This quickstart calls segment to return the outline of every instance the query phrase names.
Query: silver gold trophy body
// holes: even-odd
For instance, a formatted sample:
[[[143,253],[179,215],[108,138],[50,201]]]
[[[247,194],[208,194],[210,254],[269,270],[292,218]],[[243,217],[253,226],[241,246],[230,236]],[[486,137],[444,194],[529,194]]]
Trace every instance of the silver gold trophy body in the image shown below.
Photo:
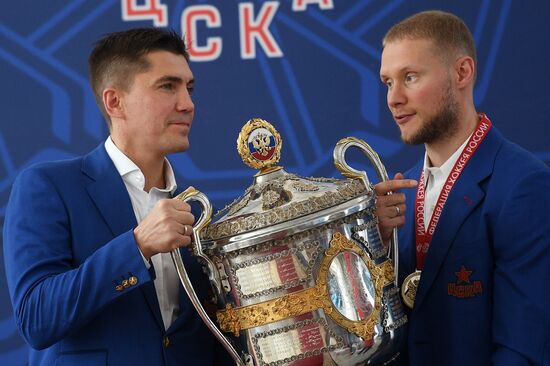
[[[377,155],[363,141],[352,138],[341,140],[334,150],[335,165],[347,179],[305,178],[289,173],[277,165],[282,143],[280,136],[270,123],[260,119],[254,119],[247,122],[239,135],[237,147],[245,164],[258,170],[253,183],[241,196],[219,213],[211,224],[212,207],[205,195],[197,191],[186,192],[177,197],[186,201],[195,200],[201,203],[203,211],[194,228],[193,252],[205,265],[219,309],[215,323],[210,319],[198,299],[187,276],[178,250],[172,253],[181,282],[203,320],[232,356],[238,365],[274,366],[283,365],[305,366],[324,365],[373,365],[386,364],[396,357],[405,335],[406,316],[403,311],[397,285],[397,242],[395,232],[390,246],[383,245],[379,234],[374,191],[365,173],[349,167],[344,158],[346,150],[351,146],[360,148],[373,163],[381,179],[387,179],[387,174]]]

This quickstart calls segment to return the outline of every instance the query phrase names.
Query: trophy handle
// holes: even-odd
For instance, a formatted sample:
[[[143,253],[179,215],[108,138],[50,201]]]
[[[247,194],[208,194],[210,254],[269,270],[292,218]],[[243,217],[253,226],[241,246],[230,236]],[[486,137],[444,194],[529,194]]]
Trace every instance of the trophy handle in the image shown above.
[[[180,280],[184,289],[202,320],[223,346],[228,352],[238,366],[245,366],[235,349],[223,334],[216,326],[210,318],[204,308],[197,296],[193,286],[190,281],[181,256],[179,249],[176,249],[170,252]],[[203,259],[206,263],[208,267],[210,280],[219,288],[221,286],[219,280],[213,278],[217,272],[215,265],[203,252],[199,232],[210,223],[213,210],[211,204],[205,195],[197,190],[193,189],[188,189],[174,198],[179,199],[185,202],[192,201],[198,201],[202,206],[203,210],[200,217],[197,221],[193,228],[193,234],[194,242],[193,251],[195,255]]]
[[[339,140],[334,149],[333,154],[334,164],[344,177],[361,180],[369,193],[375,193],[372,186],[365,171],[359,171],[349,166],[345,160],[345,153],[349,147],[357,147],[366,155],[375,168],[377,175],[381,181],[387,181],[389,178],[387,172],[378,155],[365,141],[354,137],[349,137]],[[395,278],[394,282],[396,287],[398,284],[398,243],[397,230],[395,227],[392,232],[391,243],[388,254],[391,259],[392,257],[395,273]]]

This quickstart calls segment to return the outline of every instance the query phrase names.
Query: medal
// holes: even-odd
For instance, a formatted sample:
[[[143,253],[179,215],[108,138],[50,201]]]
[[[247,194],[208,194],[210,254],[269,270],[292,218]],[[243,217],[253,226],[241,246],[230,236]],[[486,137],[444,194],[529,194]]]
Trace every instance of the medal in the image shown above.
[[[416,271],[408,275],[405,279],[402,285],[401,290],[401,295],[406,306],[412,309],[413,307],[420,280],[421,275],[421,271],[417,270]]]
[[[490,121],[485,114],[480,114],[480,119],[476,128],[469,138],[445,182],[439,195],[431,218],[426,229],[425,224],[426,224],[424,215],[425,205],[425,183],[424,170],[421,174],[418,185],[415,204],[415,223],[416,245],[416,271],[407,276],[402,284],[401,293],[404,302],[409,308],[413,307],[421,276],[421,272],[424,268],[424,263],[431,241],[445,204],[454,185],[460,176],[464,168],[479,146],[486,136],[492,125]]]

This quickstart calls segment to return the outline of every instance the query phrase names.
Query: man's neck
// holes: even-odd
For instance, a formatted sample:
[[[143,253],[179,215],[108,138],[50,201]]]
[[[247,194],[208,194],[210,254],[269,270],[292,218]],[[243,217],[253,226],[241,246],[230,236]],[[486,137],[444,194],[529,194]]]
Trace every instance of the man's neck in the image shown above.
[[[149,192],[151,188],[155,187],[157,188],[164,189],[166,186],[164,170],[164,157],[160,157],[156,158],[146,154],[139,156],[139,154],[131,154],[127,155],[140,169],[144,176],[144,191]]]
[[[451,156],[464,142],[472,133],[478,124],[479,118],[478,114],[474,111],[467,117],[457,122],[460,124],[458,130],[451,136],[445,137],[431,143],[425,145],[426,151],[432,167],[439,167],[445,163]]]
[[[156,163],[156,164],[152,166],[152,169],[150,169],[146,172],[143,168],[139,167],[141,168],[144,175],[145,179],[144,191],[149,192],[151,188],[156,187],[156,188],[165,189],[166,185],[164,170],[164,159],[161,164]],[[140,165],[136,163],[138,166]]]
[[[144,176],[144,191],[148,192],[154,187],[162,189],[166,187],[164,168],[165,160],[164,156],[155,156],[148,152],[144,153],[132,148],[132,147],[119,142],[113,134],[111,134],[111,138],[115,144],[132,162],[138,166]]]

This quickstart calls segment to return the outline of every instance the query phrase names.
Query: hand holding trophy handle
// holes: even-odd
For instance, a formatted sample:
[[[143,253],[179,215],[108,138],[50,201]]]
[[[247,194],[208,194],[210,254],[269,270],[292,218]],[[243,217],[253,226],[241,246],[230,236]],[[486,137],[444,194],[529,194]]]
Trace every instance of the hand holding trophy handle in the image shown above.
[[[208,315],[197,296],[193,286],[190,281],[181,256],[179,249],[171,250],[171,256],[175,265],[179,278],[186,292],[199,315],[209,329],[223,345],[238,366],[245,366],[235,349],[213,322]],[[185,202],[194,201],[198,201],[202,206],[203,210],[200,217],[197,221],[193,228],[193,239],[194,237],[193,251],[195,255],[201,258],[207,263],[209,275],[212,283],[219,287],[221,286],[219,278],[211,278],[217,275],[217,270],[213,263],[203,252],[200,237],[200,233],[210,222],[212,214],[212,206],[207,197],[202,193],[194,189],[188,189],[174,198],[179,199]]]
[[[349,147],[357,147],[365,154],[373,165],[380,180],[386,182],[389,178],[387,172],[378,155],[364,140],[352,137],[349,137],[339,140],[334,149],[333,156],[335,167],[346,177],[361,180],[370,194],[371,191],[374,195],[374,190],[365,171],[359,171],[349,166],[345,160],[345,153]],[[391,243],[388,254],[391,259],[392,257],[395,273],[395,284],[397,287],[398,275],[398,245],[397,230],[395,227],[392,232]]]

